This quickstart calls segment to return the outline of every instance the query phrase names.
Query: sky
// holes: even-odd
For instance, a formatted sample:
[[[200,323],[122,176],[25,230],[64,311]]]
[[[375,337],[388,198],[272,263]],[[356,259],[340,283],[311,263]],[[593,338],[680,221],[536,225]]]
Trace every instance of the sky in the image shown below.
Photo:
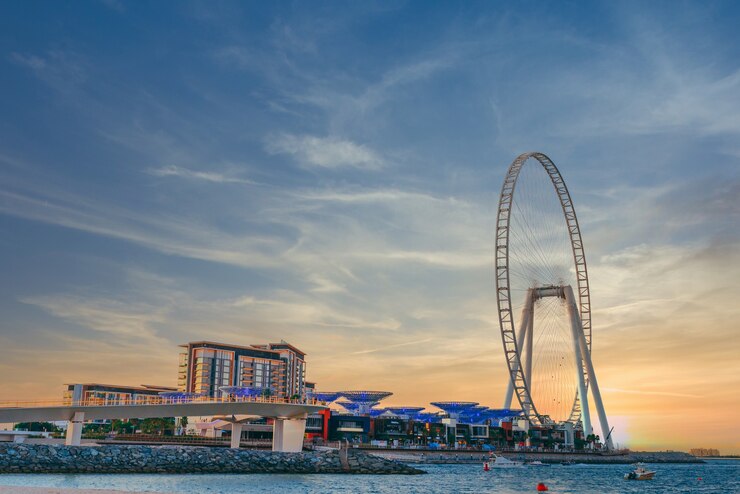
[[[617,444],[635,449],[719,448],[722,453],[740,453],[740,434],[735,426],[740,406],[739,286],[740,272],[740,6],[735,2],[131,2],[119,0],[62,2],[29,1],[0,3],[0,394],[1,400],[57,398],[65,382],[176,385],[178,344],[201,339],[243,344],[285,340],[307,352],[308,377],[321,390],[374,389],[394,391],[387,404],[422,405],[441,400],[469,400],[500,407],[507,382],[496,308],[493,262],[495,215],[501,183],[511,161],[523,151],[543,151],[558,165],[570,189],[583,233],[591,283],[594,363]]]

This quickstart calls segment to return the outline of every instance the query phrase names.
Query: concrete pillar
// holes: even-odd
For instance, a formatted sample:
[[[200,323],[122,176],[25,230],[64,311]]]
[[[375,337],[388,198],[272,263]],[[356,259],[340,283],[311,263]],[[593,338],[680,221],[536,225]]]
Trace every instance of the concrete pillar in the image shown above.
[[[302,452],[306,423],[305,415],[303,418],[289,419],[276,418],[274,421],[273,432],[273,445],[272,450],[282,452]]]
[[[69,446],[78,446],[81,444],[81,440],[82,430],[84,422],[84,412],[75,412],[73,417],[68,423],[65,440],[65,444]]]
[[[230,448],[240,448],[240,443],[241,437],[243,424],[241,423],[231,422],[231,439]]]
[[[572,424],[564,424],[562,429],[564,434],[564,447],[574,447],[574,430]]]

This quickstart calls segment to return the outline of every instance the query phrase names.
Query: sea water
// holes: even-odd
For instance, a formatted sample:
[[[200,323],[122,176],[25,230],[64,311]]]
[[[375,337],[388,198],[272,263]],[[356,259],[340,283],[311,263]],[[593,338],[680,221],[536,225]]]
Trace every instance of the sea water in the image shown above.
[[[648,465],[658,473],[653,481],[626,481],[622,476],[633,468],[629,465],[582,465],[496,469],[484,472],[481,465],[419,465],[429,474],[414,476],[343,475],[317,474],[313,475],[235,474],[174,475],[170,474],[88,475],[34,474],[0,475],[0,485],[75,488],[115,489],[134,492],[146,491],[183,494],[196,493],[224,494],[245,493],[374,493],[383,494],[416,493],[498,493],[502,494],[523,493],[534,493],[538,483],[543,482],[552,494],[611,493],[712,493],[740,494],[740,460],[711,460],[702,464],[660,464]]]

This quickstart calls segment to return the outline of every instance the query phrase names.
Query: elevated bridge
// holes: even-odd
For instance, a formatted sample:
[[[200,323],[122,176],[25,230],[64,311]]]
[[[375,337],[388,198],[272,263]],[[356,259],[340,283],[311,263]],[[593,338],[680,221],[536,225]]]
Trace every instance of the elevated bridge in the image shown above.
[[[216,416],[231,423],[231,447],[238,447],[244,421],[253,417],[273,418],[273,451],[298,452],[302,450],[307,415],[328,408],[315,400],[291,400],[267,397],[193,398],[166,398],[162,397],[138,401],[117,400],[112,402],[97,400],[73,402],[52,401],[40,402],[12,402],[0,403],[0,423],[54,421],[67,421],[66,445],[80,445],[83,424],[87,420],[177,417],[190,416]]]

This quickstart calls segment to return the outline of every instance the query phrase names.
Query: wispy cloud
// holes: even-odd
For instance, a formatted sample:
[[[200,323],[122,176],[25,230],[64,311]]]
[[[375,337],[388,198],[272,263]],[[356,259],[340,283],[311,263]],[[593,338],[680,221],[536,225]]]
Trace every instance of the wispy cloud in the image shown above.
[[[408,262],[414,262],[434,266],[463,269],[480,268],[491,266],[492,261],[492,257],[490,253],[487,249],[481,249],[477,252],[445,251],[415,251],[411,250],[403,251],[365,252],[360,251],[352,255],[359,259],[374,259],[380,261],[393,261],[401,263]]]
[[[334,137],[320,137],[305,135],[280,134],[268,137],[266,147],[269,152],[275,154],[288,154],[294,156],[302,166],[332,169],[345,168],[355,168],[369,170],[377,170],[383,166],[383,160],[377,153],[366,146]]]
[[[288,247],[290,242],[274,237],[246,235],[240,236],[221,231],[208,224],[203,224],[192,218],[159,216],[141,214],[77,196],[67,194],[63,197],[46,194],[36,197],[33,193],[15,192],[0,190],[0,212],[32,220],[128,241],[168,254],[244,267],[277,266],[279,262],[276,254]]]
[[[99,0],[103,5],[110,9],[119,13],[123,13],[125,11],[125,7],[123,3],[119,0]]]
[[[424,343],[427,343],[434,340],[434,338],[426,338],[423,339],[401,343],[386,345],[386,346],[370,349],[350,352],[351,355],[361,355],[375,353],[383,352],[384,351],[401,347],[417,345]]]
[[[655,390],[650,391],[646,390],[630,389],[626,389],[606,387],[607,388],[602,388],[604,392],[612,393],[633,394],[637,395],[658,396],[664,396],[684,398],[702,398],[702,396],[693,394],[682,393],[661,391]]]
[[[445,204],[451,206],[460,205],[459,199],[451,197],[447,198],[441,198],[428,194],[398,189],[382,189],[370,190],[366,189],[346,190],[321,190],[316,189],[308,191],[295,192],[297,198],[314,201],[354,203],[386,203],[397,201],[402,201],[423,203],[425,202]]]
[[[230,183],[253,184],[256,183],[246,179],[226,175],[222,173],[210,171],[198,171],[172,165],[169,165],[164,167],[147,170],[152,175],[162,177],[175,177],[192,180],[198,180],[216,183]]]
[[[322,293],[341,293],[347,291],[346,287],[339,284],[324,276],[314,274],[309,277],[309,281],[316,286],[310,290],[313,292]]]
[[[28,69],[38,78],[54,89],[65,93],[70,91],[86,81],[88,77],[87,63],[82,56],[75,52],[59,50],[51,50],[43,55],[28,53],[13,52],[10,57],[11,61]]]
[[[66,295],[55,295],[53,296],[40,296],[23,298],[22,302],[31,305],[37,306],[58,317],[76,323],[93,330],[121,337],[166,343],[157,336],[153,324],[165,322],[166,308],[151,305],[135,304],[127,301],[98,298],[83,298]]]
[[[347,311],[335,310],[316,299],[311,300],[305,299],[294,300],[272,299],[262,299],[251,296],[247,296],[233,301],[233,307],[248,308],[252,314],[272,323],[279,322],[286,324],[298,324],[329,328],[353,328],[371,330],[397,330],[400,326],[399,321],[389,317],[363,317],[358,310],[353,314]]]

